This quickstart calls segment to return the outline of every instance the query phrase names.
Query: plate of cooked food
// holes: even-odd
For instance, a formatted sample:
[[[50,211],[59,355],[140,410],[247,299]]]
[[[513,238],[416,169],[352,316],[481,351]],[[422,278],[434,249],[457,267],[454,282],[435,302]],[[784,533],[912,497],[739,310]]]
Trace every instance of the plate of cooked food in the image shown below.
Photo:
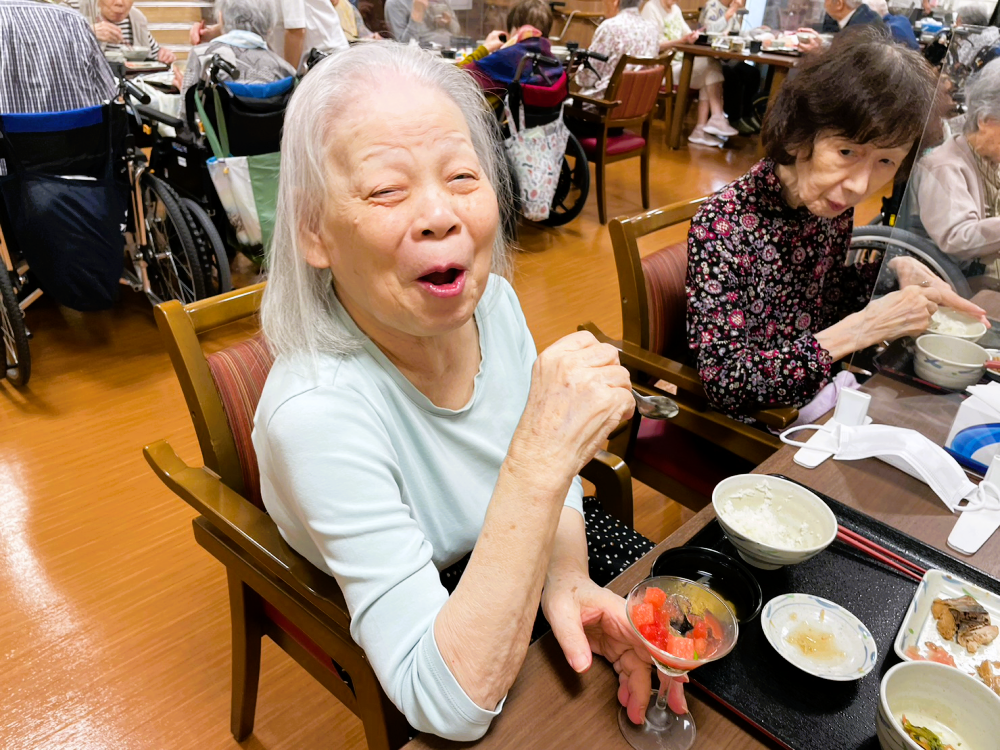
[[[901,658],[908,661],[925,660],[945,664],[977,677],[1000,696],[1000,596],[941,570],[931,569],[925,574],[910,604],[894,644],[894,649]]]

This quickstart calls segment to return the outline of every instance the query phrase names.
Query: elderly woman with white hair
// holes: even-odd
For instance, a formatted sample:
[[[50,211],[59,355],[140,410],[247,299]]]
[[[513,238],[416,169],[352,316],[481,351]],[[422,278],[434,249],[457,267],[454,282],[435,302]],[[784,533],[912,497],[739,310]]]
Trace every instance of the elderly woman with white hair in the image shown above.
[[[208,75],[209,64],[214,56],[218,55],[237,69],[239,83],[270,83],[295,75],[295,69],[280,56],[268,48],[266,40],[276,22],[276,9],[273,0],[217,0],[215,6],[221,35],[204,44],[192,48],[181,87],[182,109],[187,90]],[[220,80],[227,80],[229,75],[221,71]]]
[[[915,189],[921,226],[939,248],[964,266],[975,259],[993,259],[1000,251],[1000,60],[993,60],[966,84],[965,95],[967,111],[962,132],[950,138],[919,161],[911,182],[911,190]]]
[[[511,264],[497,206],[510,199],[492,115],[477,84],[467,73],[414,47],[375,41],[329,57],[310,72],[293,95],[285,120],[276,226],[262,311],[262,329],[276,358],[256,412],[253,439],[260,466],[263,502],[289,545],[339,582],[352,616],[351,634],[364,649],[387,694],[415,729],[463,741],[483,736],[521,667],[539,604],[573,669],[584,672],[597,652],[621,674],[618,697],[638,724],[650,699],[649,660],[627,624],[623,600],[590,580],[580,472],[616,425],[634,411],[628,373],[619,365],[616,351],[585,333],[569,334],[538,356],[515,293],[506,278]]]

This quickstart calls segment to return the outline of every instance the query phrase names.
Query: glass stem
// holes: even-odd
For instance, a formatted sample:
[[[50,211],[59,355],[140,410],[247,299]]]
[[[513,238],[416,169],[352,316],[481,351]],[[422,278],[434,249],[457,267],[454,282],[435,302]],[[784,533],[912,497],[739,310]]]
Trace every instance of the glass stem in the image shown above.
[[[665,711],[668,710],[667,699],[667,692],[672,678],[661,673],[659,676],[659,688],[656,703],[656,708],[661,711]]]

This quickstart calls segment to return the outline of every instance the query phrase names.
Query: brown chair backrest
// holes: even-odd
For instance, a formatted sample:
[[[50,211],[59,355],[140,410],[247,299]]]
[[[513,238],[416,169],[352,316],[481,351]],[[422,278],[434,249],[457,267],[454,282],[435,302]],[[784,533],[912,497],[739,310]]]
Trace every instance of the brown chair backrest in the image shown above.
[[[643,58],[624,55],[619,59],[605,94],[605,100],[622,102],[608,114],[609,125],[614,126],[615,121],[624,121],[641,119],[649,115],[656,105],[656,100],[663,82],[668,56],[656,58]]]
[[[667,246],[640,260],[647,297],[649,350],[678,361],[685,361],[687,352],[686,327],[686,294],[685,285],[687,265],[686,243],[682,242]]]
[[[207,356],[198,337],[208,331],[240,321],[253,320],[259,310],[264,284],[258,284],[184,306],[174,300],[155,307],[154,313],[190,411],[205,466],[217,474],[229,488],[260,506],[259,474],[253,449],[249,439],[253,416],[272,359],[259,336],[254,335],[220,352]]]
[[[686,243],[671,245],[641,259],[638,243],[640,238],[652,233],[689,220],[695,215],[705,198],[675,204],[631,217],[618,218],[611,221],[609,227],[618,275],[623,323],[623,340],[646,350],[667,356],[686,351],[685,321],[686,313],[685,283],[687,262]]]

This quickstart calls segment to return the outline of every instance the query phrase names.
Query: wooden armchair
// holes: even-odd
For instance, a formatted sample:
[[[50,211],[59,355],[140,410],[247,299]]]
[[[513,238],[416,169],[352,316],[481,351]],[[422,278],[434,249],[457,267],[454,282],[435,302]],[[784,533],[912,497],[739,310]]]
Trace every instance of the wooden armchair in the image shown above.
[[[260,284],[184,306],[175,301],[164,303],[154,313],[191,414],[205,466],[186,465],[165,440],[145,447],[144,456],[163,482],[201,515],[193,521],[195,540],[226,567],[229,584],[233,646],[231,731],[238,742],[252,733],[256,703],[262,636],[268,636],[362,720],[369,750],[394,750],[405,743],[413,731],[383,691],[362,649],[350,637],[350,615],[337,582],[288,547],[261,502],[258,464],[250,438],[255,411],[273,359],[255,323],[264,286]],[[632,492],[629,472],[620,458],[604,453],[588,465],[582,475],[596,485],[597,495],[607,511],[626,524],[632,526]],[[224,350],[205,355],[198,335],[240,321],[253,324],[249,336]]]
[[[611,340],[591,322],[581,326],[619,349],[622,364],[630,370],[636,389],[647,394],[660,392],[653,385],[661,379],[677,389],[672,396],[678,403],[681,413],[672,420],[656,422],[635,417],[612,434],[608,450],[624,458],[635,478],[694,510],[706,505],[715,484],[727,476],[748,471],[769,456],[781,445],[777,437],[724,415],[710,408],[697,371],[683,363],[687,353],[685,280],[687,263],[686,242],[670,245],[640,259],[638,239],[693,218],[704,198],[672,205],[629,218],[614,219],[610,225],[622,303],[623,340]],[[798,417],[795,408],[763,410],[754,416],[765,425],[778,429],[788,426]]]
[[[649,193],[650,131],[664,77],[664,68],[669,69],[669,55],[656,58],[640,58],[625,55],[621,57],[610,80],[603,100],[575,93],[570,104],[565,111],[565,117],[598,126],[598,136],[578,138],[588,158],[595,166],[599,217],[602,224],[607,223],[605,171],[608,163],[636,157],[640,157],[642,207],[649,208]],[[624,128],[637,127],[641,129],[639,134]],[[626,129],[618,134],[617,129]]]

